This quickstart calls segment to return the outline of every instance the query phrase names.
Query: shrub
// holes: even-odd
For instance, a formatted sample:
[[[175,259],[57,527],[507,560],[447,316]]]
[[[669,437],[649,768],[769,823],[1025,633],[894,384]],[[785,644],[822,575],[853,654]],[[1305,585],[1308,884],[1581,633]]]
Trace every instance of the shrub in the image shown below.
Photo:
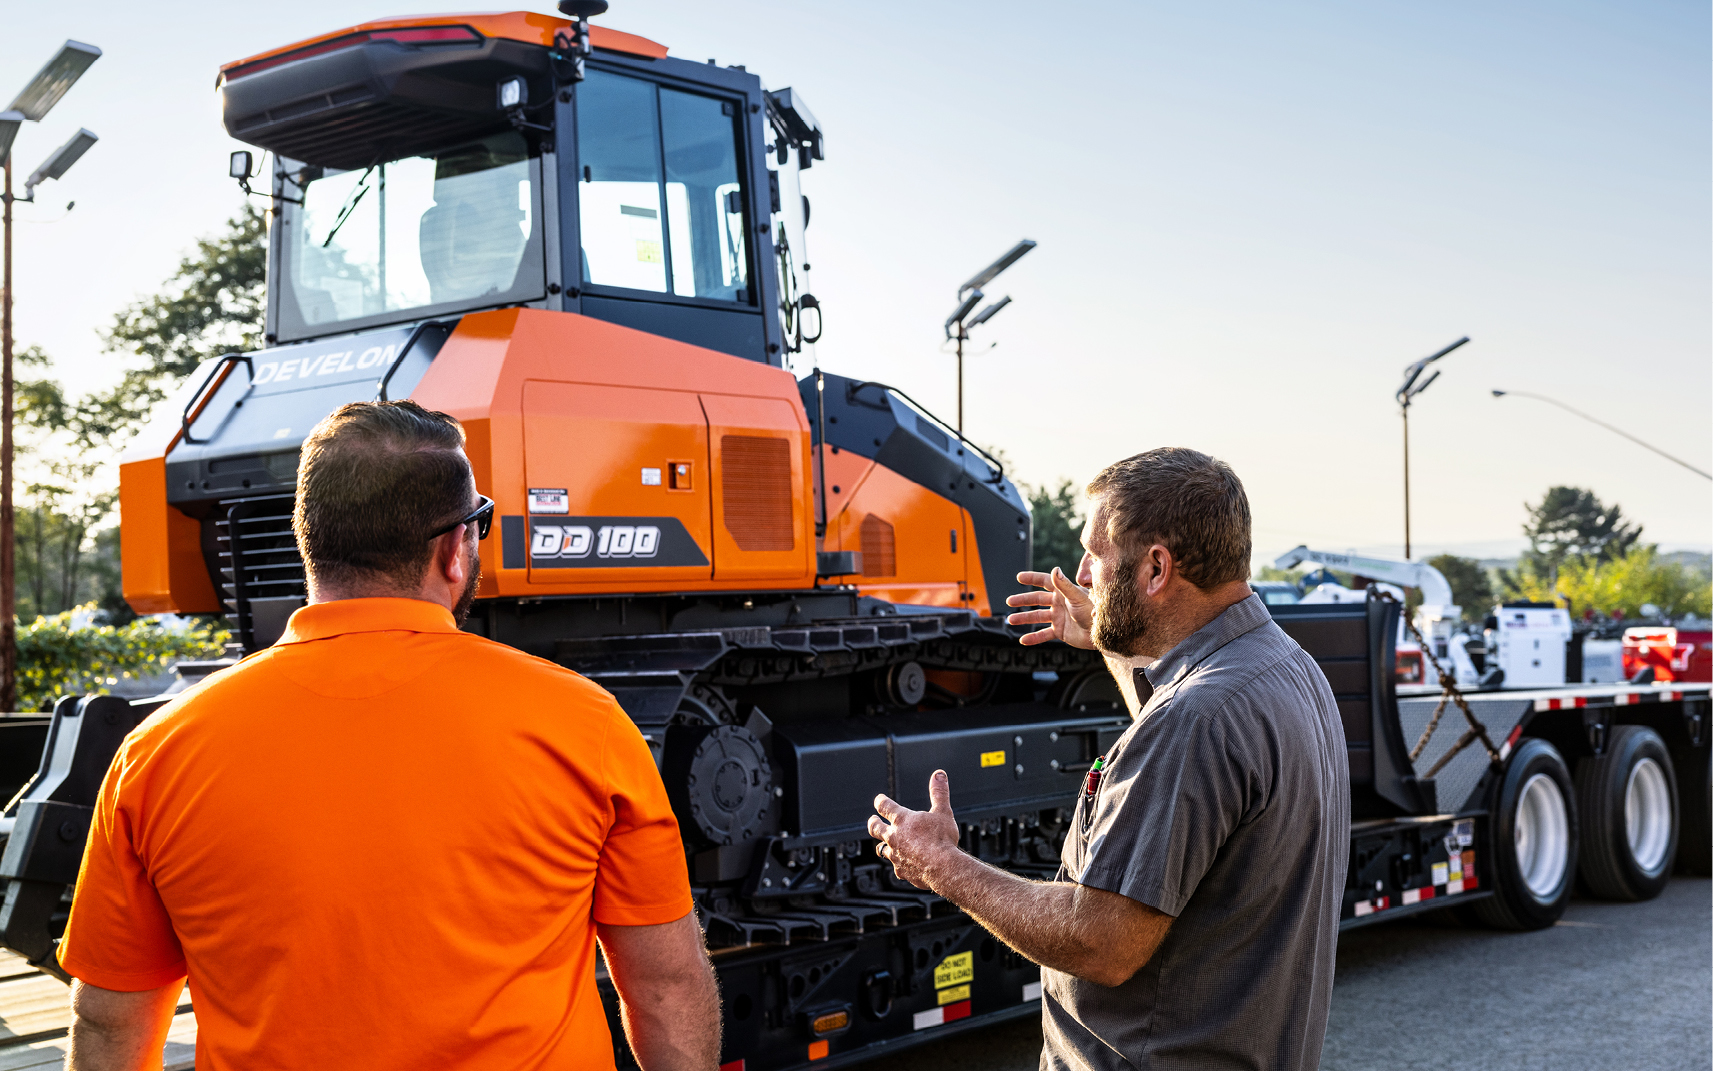
[[[88,621],[98,609],[93,603],[72,611],[41,617],[17,628],[17,704],[19,711],[50,710],[59,695],[105,694],[124,676],[146,677],[165,672],[179,661],[218,657],[230,634],[214,623],[191,621],[168,623],[159,618],[141,617],[121,627],[74,624],[74,615]]]

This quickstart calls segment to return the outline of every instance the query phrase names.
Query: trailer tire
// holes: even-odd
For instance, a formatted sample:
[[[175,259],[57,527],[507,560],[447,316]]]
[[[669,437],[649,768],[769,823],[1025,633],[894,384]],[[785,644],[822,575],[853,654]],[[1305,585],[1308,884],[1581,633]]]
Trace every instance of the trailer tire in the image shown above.
[[[1487,867],[1494,876],[1494,895],[1470,904],[1476,916],[1489,927],[1508,930],[1531,930],[1549,927],[1563,915],[1573,890],[1577,868],[1578,832],[1575,792],[1570,773],[1557,749],[1543,739],[1527,738],[1517,747],[1489,795],[1492,835]]]
[[[1580,760],[1576,771],[1577,801],[1581,822],[1582,846],[1579,873],[1590,894],[1607,900],[1636,901],[1657,897],[1670,879],[1680,834],[1679,802],[1671,755],[1655,730],[1637,724],[1612,727],[1607,745],[1600,755]]]
[[[1684,748],[1674,754],[1674,771],[1678,776],[1680,823],[1677,868],[1681,873],[1698,876],[1713,875],[1713,748],[1703,751]]]

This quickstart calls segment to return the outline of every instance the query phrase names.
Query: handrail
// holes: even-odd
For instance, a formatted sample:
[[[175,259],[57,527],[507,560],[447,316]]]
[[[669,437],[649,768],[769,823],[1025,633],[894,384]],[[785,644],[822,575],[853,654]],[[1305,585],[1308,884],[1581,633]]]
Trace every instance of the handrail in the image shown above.
[[[455,319],[423,321],[417,325],[399,352],[383,377],[379,380],[377,400],[383,402],[388,401],[387,388],[390,381],[406,357],[429,327],[455,327],[459,320]]]
[[[851,395],[867,387],[876,387],[896,395],[903,399],[914,409],[932,421],[985,460],[996,470],[990,482],[998,484],[1004,481],[1005,475],[1003,464],[989,453],[966,438],[962,434],[903,391],[899,389],[878,381],[863,381],[847,388]]]
[[[182,441],[189,444],[208,443],[208,439],[198,440],[190,433],[195,418],[201,415],[202,409],[197,404],[200,400],[204,406],[213,399],[210,386],[228,363],[244,362],[252,384],[256,375],[252,359],[248,354],[228,353],[219,357],[205,380],[187,402],[181,418]]]

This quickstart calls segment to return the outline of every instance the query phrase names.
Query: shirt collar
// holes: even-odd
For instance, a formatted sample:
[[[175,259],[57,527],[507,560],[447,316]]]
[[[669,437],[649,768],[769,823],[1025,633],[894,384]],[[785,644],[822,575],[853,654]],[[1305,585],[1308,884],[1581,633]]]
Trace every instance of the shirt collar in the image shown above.
[[[393,631],[428,633],[454,633],[459,631],[449,610],[443,605],[410,598],[356,598],[317,603],[303,607],[293,613],[278,644],[302,643],[350,633]]]
[[[1233,640],[1269,622],[1271,616],[1259,595],[1252,592],[1247,598],[1229,606],[1211,621],[1142,671],[1151,685],[1157,689],[1182,677],[1198,664]]]

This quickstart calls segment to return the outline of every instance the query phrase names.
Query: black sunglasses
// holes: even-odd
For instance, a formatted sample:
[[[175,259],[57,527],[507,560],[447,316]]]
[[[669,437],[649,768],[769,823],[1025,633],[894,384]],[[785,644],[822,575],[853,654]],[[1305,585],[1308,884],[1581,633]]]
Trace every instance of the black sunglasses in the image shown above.
[[[478,540],[486,539],[491,528],[495,506],[494,501],[484,496],[479,495],[480,503],[475,510],[465,517],[442,528],[431,535],[428,539],[436,539],[454,530],[459,526],[474,523],[477,527]]]

